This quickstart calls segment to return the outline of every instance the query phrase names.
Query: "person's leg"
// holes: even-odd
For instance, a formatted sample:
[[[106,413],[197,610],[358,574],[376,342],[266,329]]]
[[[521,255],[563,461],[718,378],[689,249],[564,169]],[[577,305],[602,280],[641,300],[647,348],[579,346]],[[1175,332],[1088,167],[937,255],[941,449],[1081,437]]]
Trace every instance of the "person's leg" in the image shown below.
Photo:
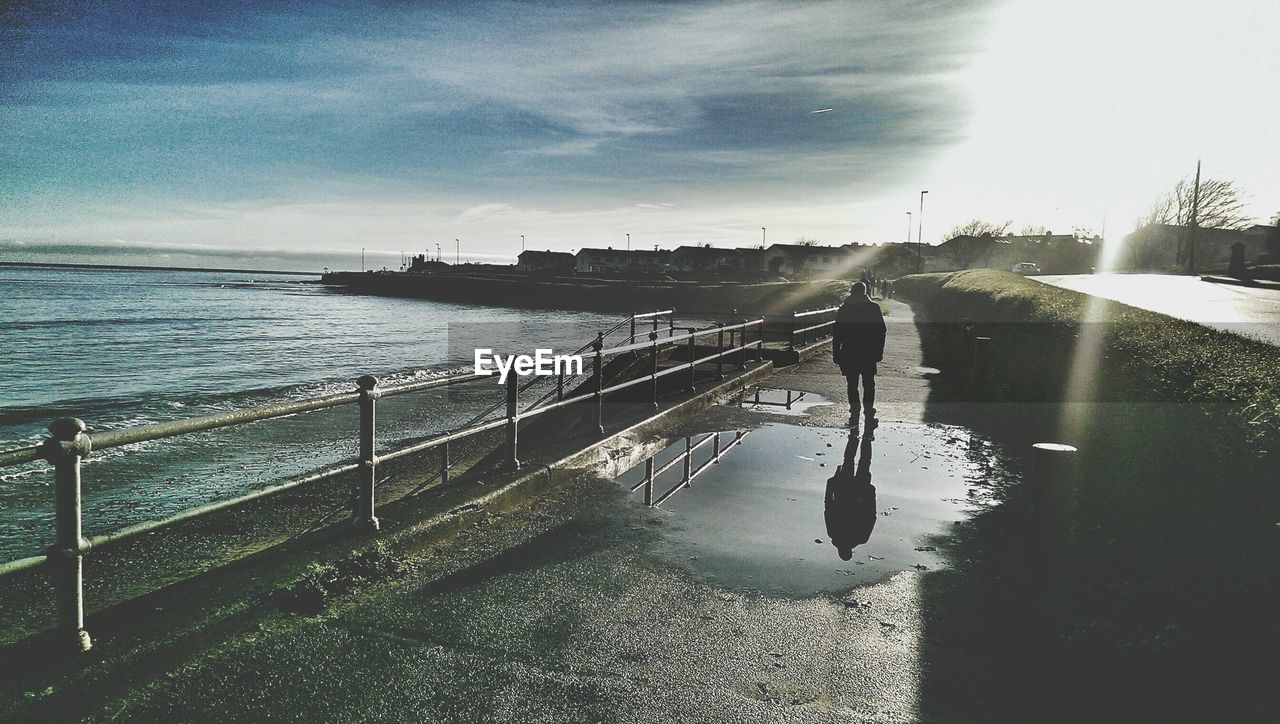
[[[856,421],[859,415],[861,404],[858,387],[859,373],[855,370],[850,370],[846,378],[848,399],[850,407],[850,415],[851,419]]]
[[[875,381],[876,367],[875,363],[869,363],[859,372],[862,379],[863,387],[865,395],[865,410],[867,418],[874,418],[876,413],[875,402],[875,397],[876,385]]]

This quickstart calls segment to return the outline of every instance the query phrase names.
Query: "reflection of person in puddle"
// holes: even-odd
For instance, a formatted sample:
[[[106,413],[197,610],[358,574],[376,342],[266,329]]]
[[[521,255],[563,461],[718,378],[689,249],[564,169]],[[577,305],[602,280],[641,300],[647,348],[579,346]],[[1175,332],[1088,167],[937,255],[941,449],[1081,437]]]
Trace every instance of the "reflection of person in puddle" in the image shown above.
[[[837,467],[835,474],[827,481],[824,508],[824,514],[828,536],[842,560],[851,560],[854,547],[866,543],[877,520],[875,489],[871,482],[872,435],[868,435],[858,446],[859,437],[855,434],[850,436],[845,452],[844,463]]]

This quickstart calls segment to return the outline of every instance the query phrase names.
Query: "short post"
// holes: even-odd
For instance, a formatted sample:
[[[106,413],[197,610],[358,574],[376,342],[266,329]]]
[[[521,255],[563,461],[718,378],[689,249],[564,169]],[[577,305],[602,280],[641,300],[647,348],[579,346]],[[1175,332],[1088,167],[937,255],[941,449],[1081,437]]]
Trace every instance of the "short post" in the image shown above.
[[[66,643],[73,650],[83,652],[91,650],[91,639],[84,626],[83,575],[83,558],[88,543],[82,538],[82,510],[80,464],[81,459],[89,454],[92,446],[90,438],[84,433],[87,425],[77,418],[60,418],[51,423],[48,429],[52,436],[43,443],[42,455],[55,469],[56,541],[49,553],[57,588],[58,626],[66,637]]]
[[[595,384],[594,403],[594,422],[599,434],[604,434],[603,417],[603,357],[602,353],[603,343],[603,333],[598,333],[597,338],[592,343],[592,347],[595,351],[593,375]]]
[[[441,462],[441,483],[448,483],[450,478],[450,456],[449,443],[447,440],[441,447],[442,451]]]
[[[518,426],[519,422],[518,409],[518,393],[519,377],[513,370],[508,374],[506,382],[506,414],[507,418],[506,431],[506,463],[509,469],[517,471],[520,467],[520,462],[518,458]]]
[[[716,380],[724,380],[722,357],[724,352],[724,338],[723,321],[718,323],[719,330],[717,337],[716,372]]]
[[[685,451],[683,455],[683,482],[687,487],[691,481],[692,463],[691,465],[692,453],[692,446],[691,437],[686,436],[685,441]]]
[[[658,410],[658,379],[657,375],[658,369],[658,333],[656,329],[648,334],[651,343],[650,364],[650,379],[651,383],[650,388],[651,405],[654,410]]]
[[[1028,500],[1032,515],[1030,522],[1035,531],[1036,543],[1040,546],[1047,566],[1051,568],[1062,563],[1062,555],[1069,538],[1071,516],[1076,492],[1075,485],[1078,449],[1074,446],[1057,443],[1037,443],[1032,446],[1028,478]],[[1054,573],[1050,569],[1047,574],[1052,577]]]
[[[690,394],[696,391],[696,364],[697,360],[696,339],[694,330],[690,327],[689,332],[690,336],[688,345],[689,359],[689,368],[690,372],[689,385],[687,390]]]
[[[652,332],[656,335],[657,331],[658,331],[660,319],[660,315],[655,315],[652,320]]]
[[[649,457],[645,462],[644,504],[651,507],[653,503],[654,462],[653,457]]]
[[[718,463],[720,455],[720,433],[715,431],[713,441],[713,460]]]
[[[360,526],[365,526],[375,531],[379,529],[380,525],[375,513],[376,459],[375,450],[376,401],[382,393],[377,388],[379,381],[376,376],[365,375],[358,378],[360,420],[359,465],[356,499],[356,508],[353,522]]]
[[[739,335],[739,370],[744,370],[746,365],[746,356],[747,338],[746,319],[740,319],[741,331]],[[732,313],[736,315],[738,310],[734,309]]]
[[[630,320],[630,330],[628,340],[628,344],[634,342],[636,334],[636,315],[633,313]]]

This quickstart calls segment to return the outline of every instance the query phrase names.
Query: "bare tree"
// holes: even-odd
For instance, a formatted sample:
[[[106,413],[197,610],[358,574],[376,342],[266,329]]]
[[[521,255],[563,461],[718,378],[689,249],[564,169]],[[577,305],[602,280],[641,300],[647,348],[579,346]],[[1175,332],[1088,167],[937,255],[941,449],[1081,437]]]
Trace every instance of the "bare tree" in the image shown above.
[[[799,237],[796,241],[796,245],[808,247],[817,246],[820,244],[819,240],[808,238],[803,237]]]
[[[1004,235],[1012,224],[1012,221],[1006,221],[1001,224],[991,223],[976,218],[966,223],[955,226],[941,239],[945,241],[960,236],[969,236],[980,237],[985,235],[995,237]]]
[[[1250,225],[1251,220],[1244,212],[1244,193],[1233,181],[1217,179],[1203,179],[1200,184],[1196,220],[1197,226],[1205,228],[1241,229]],[[1154,223],[1184,226],[1190,225],[1193,207],[1195,203],[1195,185],[1192,176],[1178,181],[1172,190],[1159,199],[1144,216],[1139,219],[1139,226]]]
[[[1048,228],[1042,225],[1029,224],[1023,228],[1017,233],[1021,236],[1042,236],[1051,234],[1051,232]]]

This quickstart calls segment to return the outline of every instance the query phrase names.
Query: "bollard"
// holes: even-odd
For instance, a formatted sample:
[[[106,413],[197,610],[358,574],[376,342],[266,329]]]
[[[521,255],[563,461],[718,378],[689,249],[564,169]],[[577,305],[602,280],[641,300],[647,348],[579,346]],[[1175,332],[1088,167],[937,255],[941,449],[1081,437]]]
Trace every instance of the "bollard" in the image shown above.
[[[645,461],[644,505],[652,507],[653,503],[654,462],[653,456]]]
[[[67,636],[67,644],[75,650],[83,652],[91,650],[92,641],[84,626],[83,571],[83,557],[87,549],[87,542],[82,536],[82,514],[80,462],[91,451],[91,440],[84,432],[86,428],[84,421],[74,418],[61,418],[51,423],[48,429],[52,436],[43,443],[42,455],[55,469],[56,523],[57,535],[55,544],[49,552],[57,588],[58,625]]]
[[[651,391],[651,405],[654,410],[658,410],[658,379],[657,375],[658,369],[658,332],[655,330],[649,333],[649,338],[651,342],[650,365]]]
[[[983,336],[973,337],[971,359],[971,385],[974,390],[982,390],[988,382],[991,357],[991,338]]]
[[[518,407],[518,392],[519,378],[513,369],[507,376],[506,385],[506,413],[507,417],[506,432],[506,443],[507,467],[512,470],[517,470],[521,467],[518,457],[518,426],[519,422]]]
[[[721,450],[720,437],[720,432],[715,432],[713,440],[713,453],[712,455],[714,462],[718,464]]]
[[[375,514],[376,459],[375,448],[376,401],[382,393],[377,389],[378,379],[370,374],[358,377],[360,422],[359,463],[355,511],[353,521],[357,526],[363,526],[375,531],[381,526]]]
[[[602,353],[603,343],[603,333],[598,333],[597,338],[592,343],[592,347],[595,351],[593,375],[595,384],[594,403],[594,422],[599,434],[604,434],[603,417],[603,357]]]
[[[1076,495],[1077,447],[1056,443],[1036,443],[1032,447],[1028,470],[1027,491],[1031,517],[1030,521],[1048,567],[1052,568],[1061,563],[1061,556],[1070,535],[1070,524]]]

